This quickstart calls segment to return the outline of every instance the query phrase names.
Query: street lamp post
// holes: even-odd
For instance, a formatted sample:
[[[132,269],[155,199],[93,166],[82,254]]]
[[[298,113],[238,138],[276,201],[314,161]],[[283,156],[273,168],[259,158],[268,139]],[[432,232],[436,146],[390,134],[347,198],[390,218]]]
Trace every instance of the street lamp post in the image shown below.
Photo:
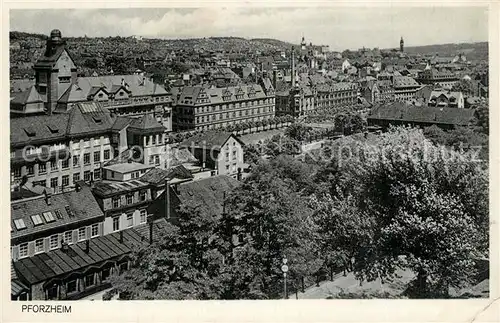
[[[287,286],[287,278],[288,266],[286,265],[287,263],[287,259],[285,256],[282,261],[283,261],[283,265],[282,265],[281,269],[283,273],[284,281],[284,298],[287,299],[288,299]]]

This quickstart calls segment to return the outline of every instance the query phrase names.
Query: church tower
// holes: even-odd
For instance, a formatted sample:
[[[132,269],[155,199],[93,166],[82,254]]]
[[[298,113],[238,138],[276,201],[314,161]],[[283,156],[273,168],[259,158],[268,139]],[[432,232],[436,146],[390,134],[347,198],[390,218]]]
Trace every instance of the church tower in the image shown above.
[[[306,44],[304,36],[303,35],[301,42],[301,50],[306,50]]]
[[[400,52],[404,52],[404,42],[403,37],[401,37],[400,44]]]

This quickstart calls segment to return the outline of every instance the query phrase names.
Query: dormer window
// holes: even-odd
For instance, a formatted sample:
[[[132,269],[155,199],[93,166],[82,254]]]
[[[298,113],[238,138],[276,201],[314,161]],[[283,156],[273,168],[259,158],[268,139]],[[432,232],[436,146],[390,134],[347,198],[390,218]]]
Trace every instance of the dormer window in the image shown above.
[[[35,137],[36,135],[36,131],[31,127],[26,127],[28,128],[24,128],[24,130],[28,137]]]

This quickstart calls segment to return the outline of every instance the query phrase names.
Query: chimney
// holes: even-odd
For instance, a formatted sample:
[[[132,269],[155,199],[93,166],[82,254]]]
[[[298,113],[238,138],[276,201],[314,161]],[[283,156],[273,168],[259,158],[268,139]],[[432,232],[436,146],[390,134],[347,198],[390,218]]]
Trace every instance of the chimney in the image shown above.
[[[144,76],[142,80],[142,85],[145,85],[146,83],[146,79]]]
[[[292,47],[291,60],[291,65],[292,63],[291,70],[291,84],[293,88],[295,85],[295,60],[294,47]]]
[[[149,224],[149,241],[151,245],[153,242],[153,223],[152,220]]]
[[[47,205],[51,205],[51,196],[53,194],[46,189],[44,191],[45,198]]]
[[[81,190],[81,185],[77,183],[75,186],[76,190],[76,192],[80,192]]]
[[[164,204],[165,202],[166,218],[169,219],[170,219],[170,206],[171,208],[170,199],[170,181],[168,177],[167,176],[165,183],[165,199]]]
[[[240,181],[241,181],[242,177],[241,167],[238,168],[237,176],[237,180]]]
[[[123,231],[124,230],[120,231],[119,242],[122,243],[123,243]]]
[[[67,251],[69,247],[67,243],[63,240],[65,239],[61,239],[61,250],[63,251]]]
[[[123,77],[121,80],[121,85],[125,85],[125,81]]]
[[[85,253],[89,253],[90,245],[89,247],[90,243],[90,240],[86,240],[85,251]]]

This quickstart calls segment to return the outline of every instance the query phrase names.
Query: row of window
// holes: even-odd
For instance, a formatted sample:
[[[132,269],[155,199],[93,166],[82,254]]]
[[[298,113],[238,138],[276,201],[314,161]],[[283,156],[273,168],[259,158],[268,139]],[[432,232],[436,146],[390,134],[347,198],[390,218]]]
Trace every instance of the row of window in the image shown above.
[[[236,118],[246,116],[263,113],[269,113],[271,109],[270,107],[266,107],[262,108],[259,108],[244,110],[243,111],[229,112],[214,114],[206,116],[196,117],[196,123],[200,123],[214,121],[219,120],[230,119],[236,117]]]
[[[59,239],[59,234],[54,234],[49,237],[47,246],[45,238],[41,238],[34,241],[34,253],[37,254],[42,253],[46,251],[46,249],[50,250],[54,250],[60,248]],[[68,244],[71,244],[88,239],[87,234],[87,227],[82,227],[78,229],[77,236],[77,241],[74,241],[73,236],[73,231],[67,231],[62,234],[62,241]],[[19,258],[25,258],[29,256],[28,247],[28,242],[19,245]],[[91,224],[91,229],[90,238],[93,238],[99,236],[99,223]]]
[[[42,175],[47,173],[47,163],[37,163],[38,175]],[[35,175],[35,165],[26,165],[26,174],[29,176]],[[53,160],[55,161],[50,161],[50,168],[51,172],[58,171],[59,169],[59,164],[57,160]],[[84,165],[91,165],[90,153],[83,153],[83,159]],[[21,177],[22,175],[21,167],[16,167],[12,170],[15,178]],[[69,159],[61,160],[60,168],[64,170],[69,168]],[[93,158],[93,163],[99,163],[101,160],[100,156],[100,152],[94,152]],[[78,167],[80,160],[80,156],[73,156],[73,167]],[[104,161],[110,159],[110,150],[104,150]]]
[[[125,225],[127,229],[134,226],[134,220],[133,213],[127,213],[126,216],[126,221]],[[120,227],[120,216],[115,216],[117,217],[113,217],[112,221],[113,227],[113,232],[119,231],[123,228]],[[147,222],[147,212],[145,209],[141,209],[143,210],[140,210],[140,223],[138,224],[143,224]]]
[[[122,205],[120,196],[117,196],[112,198],[112,207],[114,208],[118,208]],[[126,195],[125,200],[126,203],[123,205],[129,205],[134,203],[134,194],[131,193]],[[146,190],[141,190],[143,191],[139,191],[139,201],[141,202],[146,200],[147,195]]]
[[[59,183],[59,177],[56,177],[48,179],[49,185],[47,186],[47,180],[33,181],[33,186],[37,186],[37,185],[41,186],[46,187],[56,188],[61,186],[64,187],[69,186],[69,175],[63,175],[61,178],[61,183]],[[93,172],[93,179],[98,181],[101,177],[101,169],[95,169]],[[90,181],[92,172],[90,170],[86,170],[83,177],[84,181]],[[81,177],[79,172],[73,174],[73,183],[80,181]]]
[[[195,113],[199,114],[201,113],[205,113],[221,111],[228,109],[232,109],[235,108],[237,109],[241,107],[242,108],[259,105],[274,103],[274,98],[270,98],[268,99],[254,100],[246,102],[237,103],[233,103],[218,105],[211,105],[202,107],[198,107],[194,108]],[[185,114],[189,109],[185,110],[187,111],[182,110],[179,109],[178,112],[183,111]]]

